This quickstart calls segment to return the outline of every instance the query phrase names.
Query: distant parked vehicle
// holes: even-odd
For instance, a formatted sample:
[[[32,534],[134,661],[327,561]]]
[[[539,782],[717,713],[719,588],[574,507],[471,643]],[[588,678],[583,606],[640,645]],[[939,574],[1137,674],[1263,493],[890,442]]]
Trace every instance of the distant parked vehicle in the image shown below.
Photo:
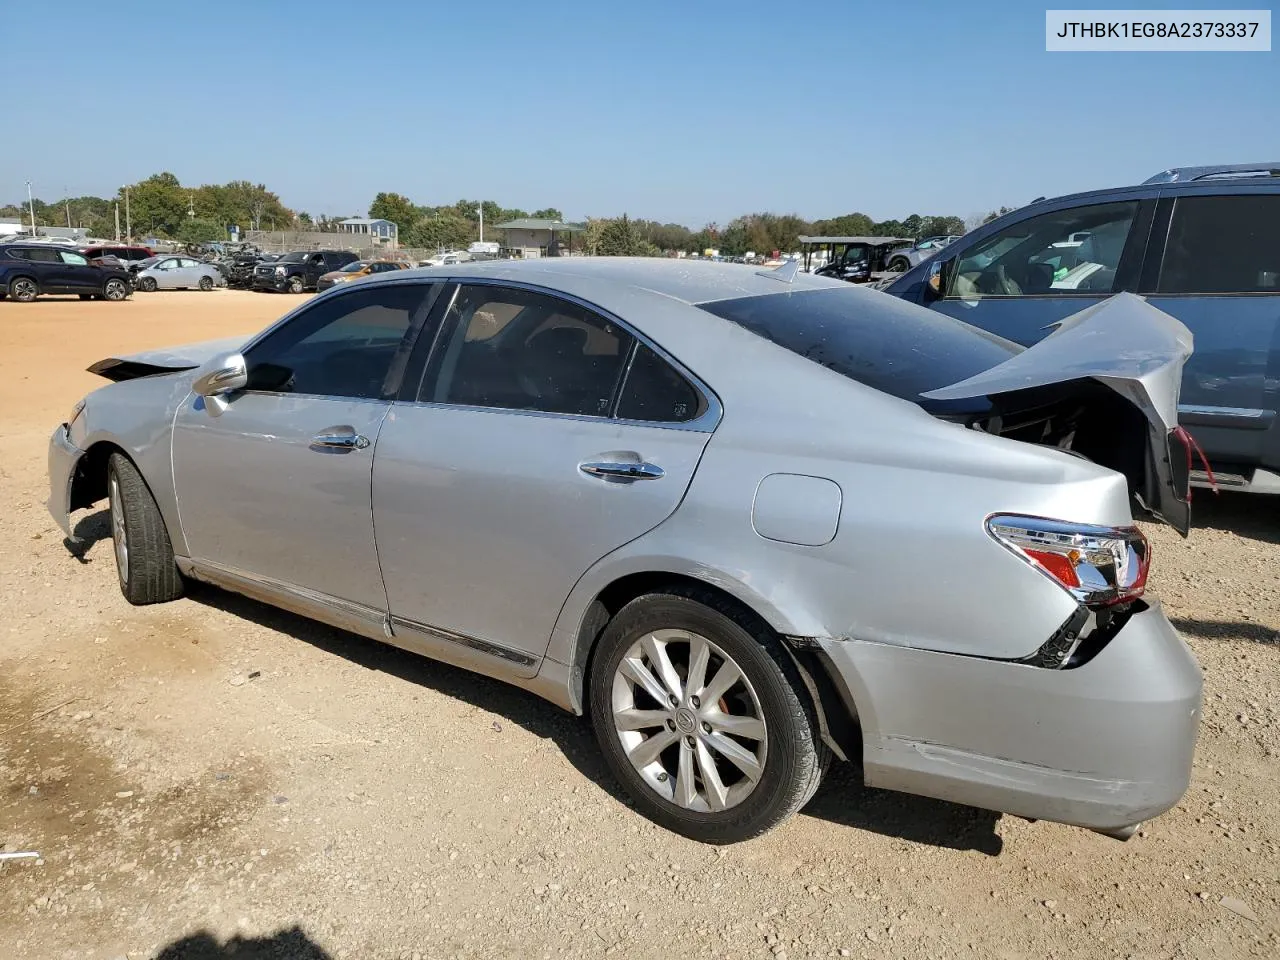
[[[869,283],[887,270],[887,264],[893,257],[913,243],[910,239],[868,236],[799,236],[803,248],[805,271],[854,283]]]
[[[893,273],[903,273],[932,256],[956,240],[961,238],[957,235],[923,237],[913,246],[907,249],[895,251],[887,263],[887,271]]]
[[[471,259],[470,254],[463,252],[452,251],[438,254],[425,260],[419,261],[418,266],[423,267],[454,265],[465,262]]]
[[[252,286],[254,290],[299,293],[316,289],[321,276],[339,269],[359,259],[354,252],[329,250],[325,251],[307,251],[287,253],[272,263],[259,264],[254,270]]]
[[[321,276],[317,283],[317,291],[323,291],[337,284],[349,282],[366,276],[410,268],[410,263],[403,261],[382,260],[370,261],[358,260],[346,265],[339,270],[330,272]]]
[[[155,258],[137,269],[135,283],[138,290],[145,292],[152,292],[158,289],[197,289],[209,291],[225,283],[222,273],[215,264],[202,262],[190,257],[167,256]]]
[[[96,261],[108,256],[114,257],[131,271],[136,270],[139,263],[156,255],[151,248],[143,245],[126,245],[95,245],[80,248],[80,252],[91,261]]]
[[[77,251],[61,248],[57,245],[24,242],[0,246],[0,299],[8,298],[21,303],[29,303],[42,294],[74,294],[86,299],[125,300],[133,289],[128,272],[124,269],[94,263]]]

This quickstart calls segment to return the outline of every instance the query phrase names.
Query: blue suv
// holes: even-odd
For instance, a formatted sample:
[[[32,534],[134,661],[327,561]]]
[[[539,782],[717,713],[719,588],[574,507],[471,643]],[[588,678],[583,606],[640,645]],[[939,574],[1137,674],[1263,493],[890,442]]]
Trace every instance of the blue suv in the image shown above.
[[[1201,445],[1220,485],[1280,494],[1280,191],[1279,163],[1169,169],[1140,184],[1037,201],[974,230],[884,287],[887,292],[942,312],[1027,346],[1047,336],[1053,323],[1115,293],[1132,291],[1183,322],[1195,335],[1194,353],[1185,366],[1178,418]],[[1205,474],[1195,470],[1190,480],[1203,483]]]

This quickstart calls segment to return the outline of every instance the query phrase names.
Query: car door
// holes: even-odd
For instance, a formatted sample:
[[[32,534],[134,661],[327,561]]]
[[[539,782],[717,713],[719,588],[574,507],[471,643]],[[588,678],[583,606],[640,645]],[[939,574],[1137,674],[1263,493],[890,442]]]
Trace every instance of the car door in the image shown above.
[[[86,257],[76,251],[58,250],[58,255],[62,262],[62,269],[66,291],[78,294],[100,293],[103,282],[103,275],[101,269],[93,266]]]
[[[175,285],[181,288],[194,288],[198,286],[201,274],[199,268],[199,262],[191,258],[178,258],[178,266],[175,272]]]
[[[363,287],[302,308],[245,350],[249,385],[226,402],[190,396],[176,413],[173,436],[173,467],[180,519],[190,557],[199,565],[234,576],[360,611],[384,611],[385,601],[374,542],[369,489],[374,445],[389,407],[388,392],[427,309],[430,284],[411,283]]]
[[[1229,184],[1195,184],[1194,193],[1162,197],[1153,228],[1153,250],[1142,278],[1142,290],[1149,302],[1181,320],[1193,333],[1196,347],[1186,366],[1180,401],[1180,419],[1200,443],[1214,467],[1234,476],[1260,465],[1274,472],[1280,469],[1280,315],[1280,189],[1244,193]]]
[[[35,276],[41,293],[54,294],[64,294],[74,292],[68,266],[64,264],[57,251],[48,245],[33,245],[23,250],[23,259],[32,264],[31,271]]]
[[[179,276],[179,260],[175,256],[158,261],[151,270],[159,289],[177,289]]]
[[[972,242],[947,249],[946,287],[943,297],[927,304],[932,308],[1028,347],[1049,334],[1053,324],[1119,291],[1135,292],[1155,201],[1131,198],[1091,204],[1067,205],[1040,212],[1032,204],[1024,217],[991,233],[979,234]]]
[[[575,581],[598,559],[663,522],[680,503],[717,418],[715,399],[616,319],[567,299],[499,284],[467,283],[441,296],[443,322],[419,389],[404,392],[382,427],[374,469],[373,503],[379,550],[394,629],[400,634],[446,640],[445,654],[478,657],[486,666],[531,676],[545,652],[554,622]]]

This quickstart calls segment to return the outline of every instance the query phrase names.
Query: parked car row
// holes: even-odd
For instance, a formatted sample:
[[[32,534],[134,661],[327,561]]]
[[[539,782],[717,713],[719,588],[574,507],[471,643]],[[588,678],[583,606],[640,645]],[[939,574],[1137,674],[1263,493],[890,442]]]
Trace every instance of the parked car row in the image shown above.
[[[15,242],[0,245],[0,300],[7,299],[21,303],[30,303],[43,294],[79,295],[81,299],[98,299],[115,302],[127,299],[134,289],[130,271],[117,264],[92,260],[79,251],[57,244]]]

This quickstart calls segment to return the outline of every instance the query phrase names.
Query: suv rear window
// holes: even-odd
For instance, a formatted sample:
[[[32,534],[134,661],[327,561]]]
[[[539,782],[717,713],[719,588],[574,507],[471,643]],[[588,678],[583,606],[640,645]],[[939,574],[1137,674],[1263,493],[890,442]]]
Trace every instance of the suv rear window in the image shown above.
[[[1251,293],[1280,294],[1280,194],[1259,195],[1180,197],[1175,203],[1157,290],[1161,294],[1206,294]]]
[[[889,296],[849,285],[841,288],[783,293],[698,304],[700,308],[742,327],[790,351],[871,388],[919,404],[934,413],[957,408],[953,402],[923,401],[919,394],[958,382],[998,364],[1021,351],[1016,345],[950,317]],[[970,407],[973,401],[960,401]]]

